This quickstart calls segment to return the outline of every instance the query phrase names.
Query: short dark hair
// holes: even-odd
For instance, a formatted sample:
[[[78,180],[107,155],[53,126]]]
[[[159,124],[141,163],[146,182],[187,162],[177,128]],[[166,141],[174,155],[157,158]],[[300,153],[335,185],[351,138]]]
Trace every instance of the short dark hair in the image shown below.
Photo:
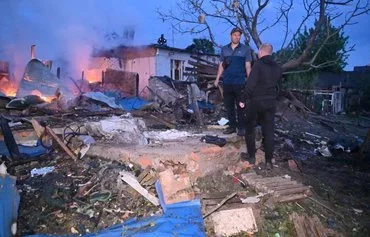
[[[243,34],[243,32],[241,28],[237,27],[236,27],[232,29],[230,34],[234,34],[232,33],[239,32],[241,34]]]

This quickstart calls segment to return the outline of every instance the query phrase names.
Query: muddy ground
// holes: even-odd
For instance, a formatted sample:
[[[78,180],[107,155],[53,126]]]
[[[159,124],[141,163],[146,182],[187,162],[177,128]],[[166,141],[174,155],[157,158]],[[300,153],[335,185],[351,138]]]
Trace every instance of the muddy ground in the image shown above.
[[[313,198],[281,204],[277,204],[266,198],[254,206],[260,231],[255,236],[274,236],[278,233],[282,236],[296,236],[293,223],[288,218],[292,212],[305,213],[318,216],[325,227],[342,236],[370,236],[370,157],[368,152],[364,157],[357,154],[355,148],[352,153],[338,151],[331,157],[325,157],[315,150],[322,141],[343,138],[349,139],[355,136],[364,137],[369,126],[367,120],[360,121],[345,115],[325,117],[325,122],[316,116],[305,116],[296,113],[292,113],[277,121],[275,163],[275,168],[268,172],[256,168],[257,172],[265,176],[288,175],[297,180],[312,187]],[[9,173],[18,177],[17,185],[20,191],[21,199],[19,214],[19,235],[39,233],[48,234],[82,234],[96,231],[115,224],[123,222],[133,217],[144,217],[161,213],[160,208],[155,207],[123,183],[117,180],[118,173],[123,170],[129,170],[138,176],[143,170],[139,167],[122,162],[86,157],[75,162],[67,158],[60,152],[51,154],[41,161],[36,161],[26,164],[9,167]],[[254,196],[254,191],[248,187],[244,187],[222,171],[198,179],[193,186],[198,198],[204,194],[223,193],[230,193],[234,191],[242,191]],[[56,170],[44,176],[30,177],[30,171],[34,168],[45,167],[54,166]],[[290,170],[287,162],[292,158],[298,163],[299,172]],[[207,219],[206,226],[208,235],[212,236],[212,225]],[[242,147],[240,151],[245,151],[242,141],[238,144],[227,145]],[[146,187],[155,193],[154,186]],[[228,166],[234,164],[225,164],[225,170]],[[223,208],[231,207],[227,204]]]

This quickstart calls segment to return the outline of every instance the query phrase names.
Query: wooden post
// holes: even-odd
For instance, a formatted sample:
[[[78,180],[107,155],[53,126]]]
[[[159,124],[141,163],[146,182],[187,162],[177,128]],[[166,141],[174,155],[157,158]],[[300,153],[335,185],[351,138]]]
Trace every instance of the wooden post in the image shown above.
[[[32,45],[31,48],[31,59],[35,59],[35,46],[37,45]]]
[[[59,66],[57,69],[57,76],[59,80],[60,78],[60,76],[61,70]]]
[[[195,90],[194,92],[192,85],[191,87],[190,85],[191,89],[192,102],[194,105],[194,112],[196,116],[197,122],[198,125],[202,127],[204,126],[204,125],[200,111],[197,103],[197,99],[195,94]]]
[[[139,97],[139,74],[136,74],[136,96]]]

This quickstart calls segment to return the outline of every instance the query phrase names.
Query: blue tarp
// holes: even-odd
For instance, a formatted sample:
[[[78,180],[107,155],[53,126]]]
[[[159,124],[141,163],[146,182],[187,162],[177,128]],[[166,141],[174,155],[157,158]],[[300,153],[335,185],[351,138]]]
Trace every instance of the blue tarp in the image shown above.
[[[37,146],[28,146],[18,145],[19,152],[22,154],[25,154],[27,158],[32,158],[37,157],[47,152],[47,149],[40,144],[38,141]],[[10,155],[9,151],[4,141],[0,141],[0,156],[4,156],[9,157]]]
[[[83,237],[117,237],[121,236],[140,237],[171,237],[175,236],[180,237],[187,237],[191,236],[198,237],[205,237],[205,230],[201,210],[200,200],[196,200],[165,205],[160,183],[156,182],[156,187],[160,202],[165,214],[161,216],[157,216],[139,220],[136,218],[130,220],[122,224],[117,225],[101,231],[97,233],[83,235]],[[32,237],[51,237],[47,235],[32,235]],[[52,237],[58,237],[57,235]]]
[[[129,111],[134,110],[138,110],[142,107],[148,104],[148,102],[147,101],[137,97],[132,97],[134,98],[125,98],[120,100],[119,103],[123,108],[125,110]]]
[[[13,222],[16,222],[17,218],[20,199],[18,191],[16,187],[16,179],[8,175],[0,175],[0,237],[9,237],[13,236],[11,233],[11,227]]]

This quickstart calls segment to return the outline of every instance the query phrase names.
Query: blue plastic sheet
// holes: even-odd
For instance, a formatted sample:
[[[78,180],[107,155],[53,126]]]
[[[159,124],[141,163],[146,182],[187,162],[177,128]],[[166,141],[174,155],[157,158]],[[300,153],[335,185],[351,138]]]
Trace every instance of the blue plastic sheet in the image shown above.
[[[121,99],[119,103],[123,108],[125,110],[129,111],[134,110],[138,110],[142,107],[148,104],[148,102],[147,101],[137,97],[132,97],[134,98],[127,98]]]
[[[27,158],[32,158],[37,157],[47,152],[47,149],[40,144],[40,142],[38,142],[36,146],[28,146],[18,145],[19,152],[22,154],[25,154]],[[0,141],[0,156],[4,156],[9,157],[10,155],[9,151],[4,141]]]
[[[16,187],[16,179],[8,175],[0,175],[0,237],[12,237],[11,230],[12,222],[16,222],[17,218],[20,199],[18,191]]]
[[[165,204],[160,184],[158,181],[156,187],[160,202],[165,214],[161,216],[156,216],[140,220],[136,218],[130,220],[122,224],[117,225],[101,231],[97,233],[83,235],[83,237],[117,237],[121,236],[132,237],[171,237],[175,236],[180,237],[187,237],[191,236],[198,237],[205,237],[205,230],[201,210],[200,200],[195,200],[167,205]],[[46,237],[49,235],[32,235],[32,237]],[[56,237],[60,236],[52,236]]]

